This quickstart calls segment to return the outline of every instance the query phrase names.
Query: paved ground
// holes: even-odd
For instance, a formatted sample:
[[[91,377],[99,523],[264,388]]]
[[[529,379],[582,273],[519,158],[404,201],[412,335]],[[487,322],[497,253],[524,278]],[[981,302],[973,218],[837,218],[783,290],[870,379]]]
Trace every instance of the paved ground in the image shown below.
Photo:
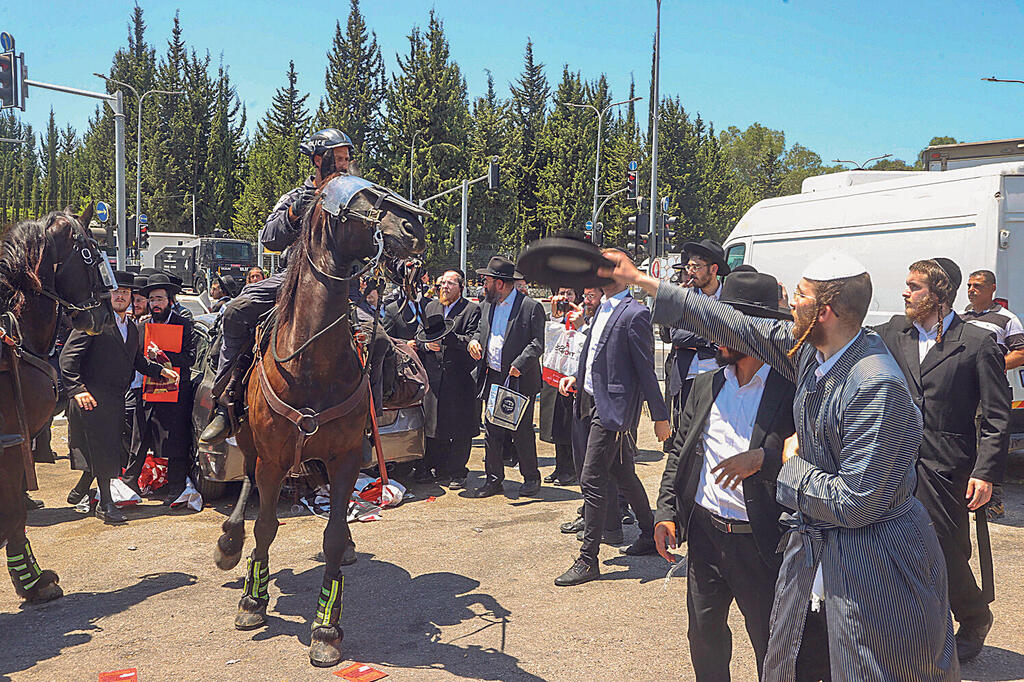
[[[387,512],[383,520],[354,527],[360,561],[347,571],[343,618],[346,656],[384,670],[395,680],[658,680],[693,679],[686,645],[685,578],[664,579],[669,566],[658,557],[626,558],[611,548],[602,549],[603,580],[575,588],[555,588],[551,580],[571,564],[578,543],[557,531],[557,523],[571,518],[580,499],[573,489],[544,487],[540,499],[514,499],[518,472],[509,469],[508,497],[473,501],[434,487],[414,487],[419,499]],[[197,514],[168,513],[151,501],[132,511],[130,525],[115,529],[74,513],[63,500],[76,479],[65,460],[38,467],[45,509],[30,513],[30,538],[43,567],[57,569],[67,596],[46,606],[22,607],[10,587],[0,588],[0,680],[96,680],[99,672],[138,667],[141,680],[337,680],[307,663],[310,623],[323,566],[317,559],[324,521],[309,514],[294,515],[282,504],[283,524],[271,552],[270,625],[256,632],[240,633],[231,627],[245,566],[221,573],[212,565],[213,546],[228,506],[224,501]],[[1013,484],[1007,488],[1007,519],[992,528],[998,596],[995,625],[984,653],[963,672],[970,681],[1024,679],[1024,621],[1015,605],[1024,603],[1024,488]],[[757,675],[740,617],[734,610],[734,679],[751,681]],[[637,471],[654,496],[663,466],[659,450],[644,451]],[[545,472],[554,464],[551,446],[540,446]],[[653,447],[650,424],[641,425],[641,446]],[[55,427],[58,453],[65,453],[63,426]],[[479,481],[481,448],[476,446],[472,466]]]

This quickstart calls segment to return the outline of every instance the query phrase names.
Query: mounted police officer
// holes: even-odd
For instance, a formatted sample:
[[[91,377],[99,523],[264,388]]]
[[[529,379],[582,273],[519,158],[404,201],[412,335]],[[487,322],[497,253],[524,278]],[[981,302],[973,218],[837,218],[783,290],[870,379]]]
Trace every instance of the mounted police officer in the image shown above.
[[[212,420],[201,435],[200,440],[205,443],[219,443],[231,434],[231,421],[229,411],[236,402],[242,399],[242,381],[248,368],[247,363],[238,361],[253,347],[256,326],[259,318],[274,306],[278,291],[287,273],[283,270],[263,280],[247,285],[239,295],[224,306],[222,318],[222,339],[218,366],[213,391],[217,404]],[[282,264],[286,262],[288,248],[300,234],[302,218],[313,202],[316,192],[332,174],[348,172],[354,146],[349,137],[338,129],[328,128],[315,133],[301,143],[300,150],[310,158],[316,169],[302,185],[283,195],[272,210],[260,235],[260,240],[265,247],[277,251],[283,251]]]

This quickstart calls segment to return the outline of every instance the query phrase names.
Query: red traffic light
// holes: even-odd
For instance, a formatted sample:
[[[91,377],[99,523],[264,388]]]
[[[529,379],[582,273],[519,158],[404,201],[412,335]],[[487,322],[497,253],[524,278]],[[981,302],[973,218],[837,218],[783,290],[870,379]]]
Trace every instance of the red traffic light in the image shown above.
[[[11,51],[9,52],[0,53],[0,108],[8,108],[17,106],[15,86],[15,53]]]

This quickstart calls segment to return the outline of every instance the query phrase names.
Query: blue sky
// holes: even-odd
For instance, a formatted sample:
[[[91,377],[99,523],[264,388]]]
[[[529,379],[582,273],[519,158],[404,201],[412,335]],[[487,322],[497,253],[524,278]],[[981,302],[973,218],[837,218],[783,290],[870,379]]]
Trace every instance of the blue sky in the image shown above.
[[[1024,136],[1024,127],[1018,123],[1024,104],[1024,85],[983,83],[982,75],[1024,79],[1018,44],[1024,21],[1020,2],[916,2],[773,0],[664,1],[662,13],[662,94],[679,95],[687,109],[722,127],[758,121],[817,151],[825,159],[864,159],[886,153],[911,160],[932,135],[950,135],[968,141]],[[466,75],[471,97],[483,93],[489,68],[503,93],[520,72],[526,37],[533,37],[536,58],[547,65],[548,79],[557,84],[563,63],[591,78],[606,73],[615,95],[626,95],[631,74],[641,95],[648,95],[651,38],[654,27],[654,0],[556,2],[536,0],[465,1],[363,0],[362,8],[370,28],[376,32],[390,70],[407,46],[406,36],[414,24],[424,25],[430,6],[444,20],[453,55]],[[163,53],[175,9],[180,9],[185,38],[191,47],[225,59],[253,121],[264,113],[276,88],[283,83],[288,60],[294,58],[302,86],[315,102],[322,90],[324,66],[336,18],[345,21],[349,2],[277,2],[229,0],[162,2],[142,1],[150,41]],[[13,33],[26,57],[31,79],[102,90],[92,71],[107,72],[113,52],[125,42],[132,1],[25,1],[0,4],[0,29]],[[24,119],[42,129],[53,105],[59,123],[82,129],[95,104],[92,100],[32,89]]]

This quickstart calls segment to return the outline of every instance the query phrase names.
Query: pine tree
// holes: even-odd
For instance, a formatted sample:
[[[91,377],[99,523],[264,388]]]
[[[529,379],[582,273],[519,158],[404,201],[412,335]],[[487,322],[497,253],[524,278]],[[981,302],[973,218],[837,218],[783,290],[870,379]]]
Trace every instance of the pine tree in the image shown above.
[[[484,183],[479,183],[471,188],[469,204],[467,263],[485,264],[490,257],[500,252],[507,252],[506,246],[500,239],[500,234],[510,220],[509,210],[513,195],[506,177],[497,191],[489,191]],[[470,140],[471,176],[478,177],[486,173],[490,158],[497,158],[501,174],[507,174],[507,160],[499,157],[507,143],[509,128],[509,112],[507,103],[499,99],[495,90],[493,76],[488,70],[487,77],[488,88],[485,96],[477,98],[473,104],[472,125]],[[451,265],[457,264],[457,254],[452,254]]]
[[[374,178],[383,143],[381,108],[385,91],[385,67],[375,34],[368,31],[364,18],[360,12],[358,0],[350,0],[350,10],[345,34],[337,22],[331,50],[327,54],[328,65],[325,70],[325,94],[320,103],[316,118],[316,128],[336,127],[350,136],[361,160],[361,172]]]
[[[550,94],[550,88],[544,70],[544,64],[535,61],[532,40],[528,39],[525,50],[523,71],[511,89],[510,113],[512,125],[504,158],[509,162],[509,182],[514,193],[514,205],[512,211],[512,220],[505,238],[517,250],[530,241],[544,234],[545,228],[538,215],[539,191],[539,174],[547,164],[542,139],[547,116],[547,101]]]

